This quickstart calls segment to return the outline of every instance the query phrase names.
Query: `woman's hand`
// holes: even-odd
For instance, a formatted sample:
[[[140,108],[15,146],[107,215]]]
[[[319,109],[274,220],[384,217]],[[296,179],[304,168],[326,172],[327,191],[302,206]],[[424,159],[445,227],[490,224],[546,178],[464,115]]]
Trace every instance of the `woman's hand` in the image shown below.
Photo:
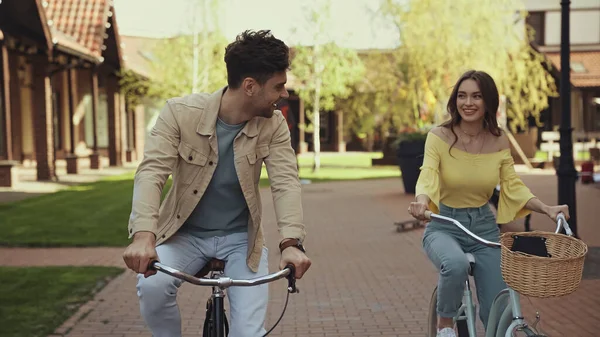
[[[555,222],[557,221],[557,217],[559,213],[563,213],[565,217],[566,220],[569,220],[570,216],[569,215],[569,210],[568,205],[559,205],[555,206],[548,206],[547,210],[546,211],[547,216],[548,216]]]
[[[426,221],[430,220],[425,217],[425,213],[428,209],[429,211],[428,204],[428,203],[418,201],[412,202],[411,203],[408,209],[409,214],[410,214],[416,219],[422,221]]]

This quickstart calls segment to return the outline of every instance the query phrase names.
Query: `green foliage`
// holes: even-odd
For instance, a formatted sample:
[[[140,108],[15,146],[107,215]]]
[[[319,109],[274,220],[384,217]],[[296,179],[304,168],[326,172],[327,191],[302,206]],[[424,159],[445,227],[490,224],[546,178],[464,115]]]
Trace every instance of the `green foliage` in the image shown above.
[[[151,82],[149,80],[142,76],[129,69],[122,69],[118,75],[120,79],[121,90],[125,97],[126,102],[126,106],[130,107],[134,107],[139,104],[140,104],[144,97],[148,97],[151,86]]]
[[[509,120],[509,126],[513,132],[519,128],[524,130],[528,128],[528,117],[533,116],[539,125],[540,112],[548,107],[548,97],[557,97],[558,95],[556,84],[550,73],[551,69],[550,61],[542,54],[536,50],[528,42],[523,42],[517,56],[509,60],[506,79],[501,88],[509,101],[507,112],[507,116]],[[527,26],[529,40],[533,40],[533,30]]]
[[[403,142],[422,141],[424,142],[426,139],[429,131],[432,125],[428,125],[420,128],[415,128],[409,127],[402,129],[399,131],[391,145],[393,149],[397,148],[399,144]]]
[[[292,72],[300,80],[300,86],[298,89],[298,94],[306,103],[305,107],[311,109],[314,103],[314,96],[316,81],[316,77],[320,77],[322,84],[320,91],[320,105],[323,110],[332,110],[335,106],[335,98],[346,98],[352,92],[351,85],[355,83],[363,77],[365,72],[365,68],[355,50],[341,47],[331,42],[320,46],[317,53],[313,47],[300,46],[296,48],[296,53],[293,60],[292,67]],[[323,68],[319,71],[315,70],[314,65],[318,58]]]
[[[147,78],[130,70],[125,70],[120,73],[122,89],[130,106],[135,106],[145,97],[163,101],[169,98],[181,96],[196,92],[212,92],[225,85],[227,79],[225,64],[223,60],[225,48],[228,42],[218,28],[212,29],[209,21],[213,21],[212,26],[217,27],[216,21],[218,17],[219,6],[217,0],[205,0],[190,4],[195,6],[204,5],[201,11],[197,6],[192,9],[202,14],[202,27],[195,40],[194,35],[181,35],[170,38],[166,38],[145,46],[143,51],[149,63],[147,67],[149,74]],[[195,75],[197,80],[196,87],[194,89],[194,79]]]
[[[180,96],[192,93],[193,81],[193,36],[180,36],[160,41],[154,49],[153,53],[155,60],[152,64],[152,81],[149,90],[151,96],[163,99]],[[207,41],[200,41],[197,48],[208,49],[208,59],[200,56],[198,70],[200,78],[198,92],[213,92],[226,83],[226,69],[223,61],[224,51],[228,41],[221,35],[216,33],[211,35]]]
[[[313,34],[312,46],[295,46],[291,67],[291,71],[298,80],[298,85],[295,89],[300,97],[305,103],[305,109],[308,120],[313,120],[313,110],[316,104],[320,111],[332,110],[336,105],[336,99],[346,98],[353,92],[352,86],[364,77],[366,70],[356,51],[352,49],[341,47],[330,39],[327,39],[327,33],[330,29],[330,1],[321,2],[315,1],[304,4],[307,15],[306,28]],[[317,89],[319,98],[317,103],[316,94]],[[311,128],[305,130],[310,132]]]
[[[386,130],[399,125],[413,125],[417,124],[413,115],[409,113],[411,109],[406,99],[408,92],[404,82],[403,68],[394,52],[386,52],[375,51],[362,53],[360,56],[367,70],[364,78],[352,86],[353,93],[344,99],[338,99],[337,104],[344,113],[345,128],[354,133],[359,134],[372,133],[377,127]]]
[[[403,82],[408,89],[406,99],[414,117],[440,119],[446,114],[445,106],[453,85],[462,73],[470,69],[487,71],[495,80],[501,93],[508,98],[507,115],[514,120],[511,126],[526,126],[527,116],[539,116],[540,111],[547,106],[547,97],[556,95],[556,87],[552,78],[543,64],[543,57],[529,45],[530,37],[526,32],[523,22],[523,3],[519,0],[479,0],[475,6],[471,0],[409,0],[405,1],[389,0],[382,0],[382,11],[393,20],[400,33],[401,47],[397,54],[403,67]]]

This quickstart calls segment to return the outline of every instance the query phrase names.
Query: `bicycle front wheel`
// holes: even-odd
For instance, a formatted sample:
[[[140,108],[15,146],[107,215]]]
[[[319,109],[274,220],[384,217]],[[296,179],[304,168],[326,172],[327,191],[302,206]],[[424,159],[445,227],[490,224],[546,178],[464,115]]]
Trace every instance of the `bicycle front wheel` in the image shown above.
[[[427,337],[436,337],[437,333],[437,313],[436,309],[437,305],[437,287],[435,287],[431,296],[428,312],[428,318]]]
[[[427,332],[427,337],[436,337],[437,335],[438,316],[437,315],[437,286],[432,293],[428,310],[428,316],[427,325],[428,323]],[[457,334],[458,337],[469,337],[469,334],[467,322],[465,320],[461,320],[456,322]]]

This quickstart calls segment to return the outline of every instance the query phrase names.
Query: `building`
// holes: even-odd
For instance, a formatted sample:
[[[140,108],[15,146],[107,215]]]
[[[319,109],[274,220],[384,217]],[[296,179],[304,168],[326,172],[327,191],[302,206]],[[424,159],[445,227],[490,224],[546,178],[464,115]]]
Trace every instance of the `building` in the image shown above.
[[[596,142],[600,140],[600,0],[570,0],[570,42],[571,86],[572,93],[571,100],[571,122],[574,129],[575,152],[584,152],[590,147],[597,147]],[[526,21],[535,31],[535,44],[538,50],[546,55],[554,67],[553,72],[558,85],[560,85],[560,79],[561,59],[560,55],[561,33],[561,1],[533,0],[525,0],[525,6],[529,13]],[[551,98],[550,107],[542,114],[544,125],[537,136],[541,151],[550,152],[558,152],[558,129],[561,119],[561,110],[560,98]]]
[[[56,160],[66,160],[68,174],[77,174],[82,162],[87,162],[92,170],[101,168],[102,157],[108,158],[109,166],[120,166],[125,161],[134,160],[143,147],[145,117],[143,109],[127,105],[119,83],[119,73],[126,68],[115,12],[111,0],[82,0],[78,1],[52,0],[21,0],[0,2],[0,122],[0,186],[11,186],[14,182],[16,169],[20,166],[35,165],[38,180],[56,180]]]

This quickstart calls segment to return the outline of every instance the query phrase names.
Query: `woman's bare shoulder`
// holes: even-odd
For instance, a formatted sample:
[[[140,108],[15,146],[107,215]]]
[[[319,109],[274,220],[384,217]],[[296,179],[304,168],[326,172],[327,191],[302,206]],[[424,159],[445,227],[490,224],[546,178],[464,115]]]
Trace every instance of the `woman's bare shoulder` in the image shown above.
[[[454,137],[450,128],[443,126],[436,126],[429,131],[443,140],[447,143],[451,143],[453,141]]]
[[[510,147],[510,142],[504,130],[501,130],[500,135],[499,137],[495,137],[496,146],[499,151],[500,151],[511,148]]]

